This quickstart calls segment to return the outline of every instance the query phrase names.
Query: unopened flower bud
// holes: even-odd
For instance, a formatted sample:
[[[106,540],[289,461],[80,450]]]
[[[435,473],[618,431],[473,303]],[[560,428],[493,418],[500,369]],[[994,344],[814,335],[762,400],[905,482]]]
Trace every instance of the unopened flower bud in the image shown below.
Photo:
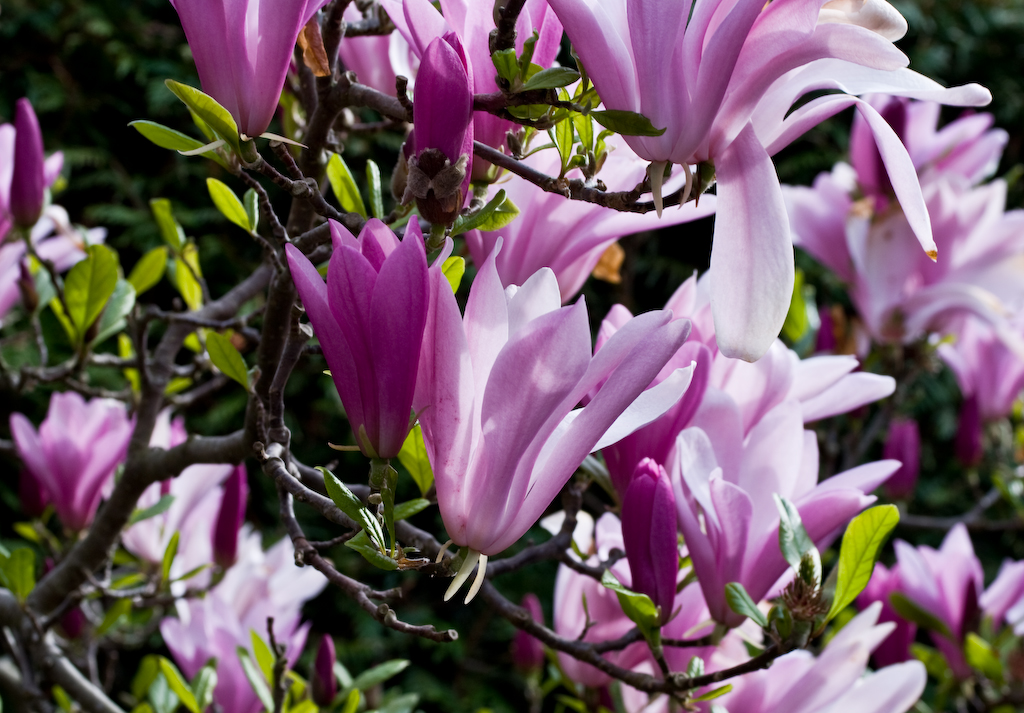
[[[623,540],[632,578],[632,589],[637,592],[647,594],[661,610],[662,624],[671,616],[675,599],[679,557],[678,553],[677,516],[673,492],[668,476],[663,467],[646,457],[637,466],[623,500],[622,511]]]
[[[543,644],[532,635],[523,630],[518,630],[512,644],[512,657],[517,668],[526,673],[540,669],[544,662],[544,651]],[[522,598],[521,605],[529,611],[532,619],[542,624],[544,620],[540,601],[534,593],[528,593]]]
[[[885,483],[884,487],[890,498],[903,499],[912,495],[920,471],[920,434],[916,421],[907,419],[894,419],[890,426],[889,433],[883,451],[883,458],[898,460],[903,464]]]
[[[19,475],[19,496],[22,512],[29,517],[40,517],[49,501],[47,493],[41,484],[31,472],[23,469]]]
[[[245,517],[246,503],[248,492],[245,464],[239,464],[232,472],[225,483],[224,492],[213,535],[213,549],[215,562],[223,569],[231,567],[237,560],[238,534]]]
[[[955,450],[958,458],[965,466],[975,466],[980,463],[982,456],[982,426],[978,399],[974,394],[965,398],[960,411],[958,427],[955,443]]]
[[[24,228],[31,228],[38,220],[42,211],[45,194],[44,161],[42,136],[36,115],[27,98],[17,100],[15,116],[15,140],[13,170],[10,192],[9,208],[16,224]]]
[[[337,693],[337,684],[333,669],[336,658],[335,646],[331,637],[325,634],[322,638],[316,655],[311,683],[312,700],[320,707],[324,708],[329,707]]]

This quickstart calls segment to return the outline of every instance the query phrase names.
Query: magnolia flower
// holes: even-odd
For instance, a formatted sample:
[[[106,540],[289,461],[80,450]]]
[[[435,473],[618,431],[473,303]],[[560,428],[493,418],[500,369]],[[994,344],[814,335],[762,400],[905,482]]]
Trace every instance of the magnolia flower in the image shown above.
[[[924,689],[927,677],[923,663],[914,661],[893,665],[872,673],[866,670],[869,655],[890,632],[892,624],[876,624],[881,607],[876,603],[858,615],[835,634],[818,657],[805,650],[794,651],[776,660],[769,669],[757,671],[732,680],[733,690],[716,700],[724,709],[737,713],[771,713],[782,710],[793,713],[904,713],[917,701]]]
[[[370,219],[356,240],[341,224],[330,221],[334,249],[328,270],[326,285],[311,262],[294,246],[285,246],[294,282],[320,343],[360,449],[367,457],[387,459],[397,456],[409,431],[417,367],[428,307],[427,265],[423,240],[416,220],[410,223],[402,242],[378,219]]]
[[[930,635],[937,648],[941,651],[954,675],[961,679],[971,676],[971,669],[962,651],[965,635],[977,627],[979,616],[979,602],[983,589],[983,573],[965,526],[959,522],[946,535],[939,550],[924,546],[914,547],[899,539],[894,544],[900,572],[900,591],[916,604],[931,613],[947,628],[945,632],[931,631]]]
[[[667,3],[654,0],[549,0],[586,68],[606,108],[640,112],[665,132],[659,136],[626,137],[636,154],[650,161],[656,204],[661,200],[657,182],[667,161],[685,166],[713,162],[718,184],[718,209],[710,269],[722,277],[712,285],[712,300],[720,347],[726,355],[752,361],[763,355],[781,330],[792,296],[794,269],[783,195],[770,157],[814,125],[855,103],[875,132],[898,196],[906,206],[922,245],[930,254],[934,249],[916,177],[899,139],[871,106],[847,95],[825,95],[789,112],[802,95],[821,89],[839,89],[853,95],[873,91],[941,98],[948,103],[977,104],[991,100],[987,90],[974,86],[948,91],[905,68],[907,60],[886,37],[860,25],[877,25],[874,17],[858,16],[856,9],[837,2],[820,22],[821,2],[814,0],[768,4],[755,0]]]
[[[661,465],[648,458],[639,463],[623,498],[622,511],[622,531],[624,547],[631,573],[633,590],[648,595],[656,606],[660,607],[662,623],[666,623],[673,614],[672,608],[676,597],[676,585],[679,568],[677,517],[671,483],[665,470]]]
[[[698,281],[695,276],[682,284],[665,305],[679,318],[689,318],[692,325],[690,338],[669,362],[654,383],[658,383],[676,366],[696,362],[693,382],[682,399],[660,418],[602,451],[612,480],[620,495],[624,493],[634,469],[643,457],[669,464],[678,434],[685,428],[720,416],[739,421],[738,437],[743,438],[772,409],[788,399],[799,402],[802,421],[806,423],[845,412],[889,395],[895,390],[895,381],[890,377],[855,371],[860,364],[854,356],[820,356],[802,360],[777,339],[764,358],[753,364],[730,358],[718,350],[707,287],[714,276],[707,274]],[[599,351],[608,339],[633,317],[623,305],[615,305],[602,323],[595,346]],[[732,458],[740,444],[722,445],[721,458]]]
[[[224,0],[170,0],[178,14],[193,56],[203,89],[232,115],[241,133],[248,137],[257,137],[266,131],[276,110],[299,32],[327,0],[285,0],[275,3],[244,0],[229,3]]]
[[[980,597],[979,603],[985,615],[991,617],[996,628],[1004,625],[1012,627],[1015,634],[1019,636],[1024,634],[1024,561],[1005,560],[1002,565],[996,578]]]
[[[955,375],[965,400],[974,399],[978,417],[985,422],[1007,417],[1012,411],[1014,403],[1024,387],[1024,357],[1007,346],[1000,330],[976,318],[965,318],[951,330],[954,336],[954,341],[941,343],[937,349],[939,355]],[[1022,332],[1019,326],[1014,331]]]
[[[10,416],[10,427],[18,454],[27,470],[43,488],[65,527],[73,531],[80,531],[90,524],[102,498],[112,488],[114,472],[126,454],[133,427],[123,403],[110,399],[94,399],[87,402],[77,392],[56,392],[51,397],[47,415],[37,431],[23,414],[15,413]]]
[[[22,227],[31,227],[38,218],[44,203],[44,191],[56,181],[63,166],[63,153],[57,152],[44,160],[42,142],[38,124],[33,109],[27,99],[21,99],[16,104],[16,124],[0,124],[0,243],[11,229],[15,208],[12,201],[12,191],[18,206],[17,210],[26,218],[35,212],[35,218]],[[19,180],[14,180],[16,174]]]
[[[396,91],[396,76],[401,75],[410,80],[409,87],[414,88],[413,78],[419,65],[419,57],[413,54],[409,45],[399,32],[393,32],[387,35],[344,36],[339,46],[339,57],[347,70],[355,72],[360,83],[390,95],[394,95]],[[362,19],[362,14],[354,4],[348,4],[343,15],[346,23],[356,23]]]
[[[986,114],[965,117],[936,132],[938,104],[879,104],[904,133],[924,190],[924,202],[941,259],[936,263],[921,254],[914,239],[913,216],[901,199],[902,210],[890,207],[891,193],[880,183],[878,163],[863,145],[871,139],[862,136],[858,144],[850,142],[855,168],[839,163],[830,174],[819,174],[812,188],[786,188],[786,197],[795,242],[848,283],[850,296],[869,335],[878,342],[910,342],[932,331],[947,332],[969,314],[996,326],[1002,339],[1024,354],[1024,340],[1011,327],[1005,315],[1024,305],[1024,290],[1020,277],[1024,264],[1024,211],[1005,212],[1006,184],[1001,180],[974,187],[995,166],[1005,135],[998,131],[984,132],[991,120]],[[868,197],[854,201],[860,191]]]
[[[818,484],[818,440],[813,431],[804,431],[800,403],[790,398],[771,409],[744,437],[735,407],[726,396],[722,407],[706,413],[677,437],[675,458],[670,464],[680,526],[713,619],[728,626],[737,626],[744,618],[733,611],[725,601],[725,586],[732,581],[742,584],[754,601],[760,601],[789,568],[779,549],[778,532],[780,517],[772,496],[776,494],[793,502],[811,539],[821,548],[851,518],[876,499],[869,494],[899,467],[898,461],[871,462],[832,477]]]
[[[920,451],[921,447],[920,434],[917,422],[910,419],[893,419],[889,427],[889,433],[883,449],[883,458],[901,461],[901,466],[885,484],[887,494],[892,498],[906,498],[912,495],[919,475],[920,467]]]
[[[483,232],[475,229],[464,234],[474,263],[480,265],[493,249],[499,237],[503,240],[503,249],[497,260],[497,268],[503,285],[520,284],[542,267],[550,267],[557,277],[563,302],[577,294],[607,248],[615,241],[623,236],[707,217],[715,212],[715,195],[701,195],[699,202],[691,202],[658,216],[654,213],[638,214],[621,212],[592,203],[570,200],[559,194],[545,191],[528,181],[515,179],[501,185],[507,196],[522,212],[517,219],[499,231]],[[646,165],[618,136],[610,136],[605,140],[609,151],[600,175],[611,191],[630,190],[643,181]],[[525,159],[525,163],[547,175],[557,175],[560,170],[560,158],[555,151],[545,150]]]
[[[165,618],[160,625],[161,633],[176,662],[186,676],[191,679],[212,657],[217,660],[218,678],[213,700],[227,713],[258,713],[263,707],[243,671],[235,648],[241,647],[253,655],[251,634],[254,630],[264,641],[269,641],[267,619],[273,617],[275,639],[286,647],[285,656],[290,666],[296,661],[304,645],[309,625],[299,623],[303,603],[317,595],[328,584],[323,575],[309,567],[296,569],[292,544],[288,538],[284,538],[267,551],[263,551],[259,534],[247,529],[240,543],[238,561],[203,599],[179,599],[177,603],[178,618]]]
[[[334,673],[334,666],[336,662],[336,653],[333,638],[326,634],[321,637],[321,641],[317,651],[310,683],[313,701],[320,707],[330,707],[337,693],[337,682]]]
[[[893,592],[901,591],[900,569],[898,563],[890,570],[880,563],[876,563],[868,584],[857,598],[857,607],[863,611],[876,602],[881,602],[879,623],[891,622],[896,626],[873,652],[874,661],[880,667],[911,660],[912,656],[910,648],[916,637],[917,625],[898,616],[892,606],[889,597]]]
[[[465,49],[465,59],[472,86],[477,94],[499,91],[489,46],[489,36],[495,25],[493,18],[493,4],[476,0],[440,0],[441,15],[430,0],[380,0],[390,17],[410,47],[411,53],[422,60],[429,45],[433,40],[450,32],[454,34]],[[531,62],[545,68],[552,66],[560,48],[563,28],[545,0],[527,0],[517,19],[516,52],[521,55],[526,41],[536,29],[538,36]],[[500,149],[506,143],[506,131],[518,129],[517,125],[486,112],[475,112],[473,116],[474,138],[490,146]],[[482,159],[474,161],[472,175],[473,180],[483,180],[494,173],[492,165]]]
[[[175,533],[179,536],[177,553],[173,562],[171,573],[175,578],[195,569],[214,562],[213,537],[215,524],[223,497],[222,485],[236,468],[227,464],[197,464],[187,468],[175,478],[153,484],[147,488],[139,499],[137,507],[143,509],[155,506],[163,496],[170,496],[174,499],[164,512],[141,521],[127,528],[122,535],[122,543],[128,551],[152,565],[160,565],[168,545]],[[172,420],[169,409],[160,413],[149,444],[153,447],[168,449],[184,442],[187,437],[182,417]],[[187,583],[202,588],[209,582],[210,572],[201,572]]]
[[[407,172],[402,204],[415,200],[422,216],[432,224],[449,225],[456,219],[468,195],[470,177],[466,167],[473,152],[472,110],[473,90],[463,50],[455,34],[449,33],[433,40],[424,52],[420,68],[413,133],[410,138],[412,153],[403,169]]]
[[[512,645],[512,657],[516,666],[520,671],[529,672],[541,669],[544,663],[544,647],[540,641],[524,630],[520,629],[516,633]],[[522,598],[521,605],[529,611],[532,619],[537,622],[543,624],[544,620],[543,612],[540,601],[536,594],[529,592]]]
[[[471,552],[447,595],[452,596],[467,578],[478,560],[482,563],[474,586],[480,586],[487,556],[501,552],[520,538],[542,513],[589,453],[610,444],[664,413],[686,390],[693,368],[680,369],[654,389],[643,391],[685,339],[689,324],[673,320],[670,312],[652,312],[634,319],[593,356],[585,302],[562,308],[556,279],[550,270],[542,269],[518,288],[503,289],[494,263],[500,244],[484,263],[474,280],[463,319],[448,281],[437,267],[430,270],[431,297],[414,405],[418,413],[435,478],[439,508],[451,541]],[[601,385],[584,409],[574,409],[582,397]]]

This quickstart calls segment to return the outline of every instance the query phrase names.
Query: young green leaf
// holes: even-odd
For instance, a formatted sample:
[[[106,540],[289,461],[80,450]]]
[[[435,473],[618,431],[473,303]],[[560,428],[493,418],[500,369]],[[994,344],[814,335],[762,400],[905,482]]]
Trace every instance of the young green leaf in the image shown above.
[[[805,555],[811,555],[814,561],[815,583],[821,583],[821,572],[820,557],[818,551],[805,529],[796,506],[787,499],[773,493],[776,506],[780,514],[779,537],[780,550],[788,563],[799,573],[801,569],[801,561]]]
[[[388,555],[382,553],[382,547],[376,544],[371,542],[366,530],[364,529],[345,542],[345,546],[357,552],[368,562],[374,566],[387,571],[393,571],[398,569],[398,563]]]
[[[186,238],[183,229],[173,216],[170,200],[159,198],[150,200],[150,206],[159,229],[162,239],[176,254],[184,246]]]
[[[134,288],[128,280],[118,279],[115,284],[115,288],[97,323],[96,336],[92,339],[92,344],[99,344],[108,338],[121,331],[127,326],[125,319],[135,305],[136,293]]]
[[[424,498],[418,498],[395,505],[394,518],[396,522],[412,517],[430,506],[431,501]]]
[[[162,579],[165,583],[170,581],[170,573],[174,558],[176,556],[180,537],[180,533],[176,531],[172,536],[165,550],[162,560]]]
[[[106,612],[101,623],[96,629],[94,634],[97,638],[101,637],[106,633],[131,611],[131,600],[127,598],[123,598],[115,600]]]
[[[807,311],[807,305],[804,295],[804,274],[802,270],[797,269],[795,273],[793,293],[790,306],[782,330],[782,334],[789,344],[794,344],[802,338],[809,328],[810,324]]]
[[[162,277],[166,269],[168,253],[167,248],[162,245],[149,251],[136,263],[127,279],[135,290],[136,296],[140,295],[156,285]]]
[[[388,541],[391,545],[391,555],[395,556],[395,492],[397,487],[398,473],[392,466],[388,465],[385,469],[385,480],[380,492],[382,500],[382,507],[385,525],[388,536]]]
[[[601,583],[604,587],[615,591],[624,614],[635,623],[648,642],[654,643],[660,640],[660,613],[658,608],[647,595],[632,591],[620,583],[610,569],[606,569],[602,576]]]
[[[167,78],[165,85],[196,115],[212,129],[214,133],[236,152],[240,154],[239,131],[236,123],[228,111],[211,97],[192,87]]]
[[[734,612],[752,619],[756,623],[763,628],[768,627],[768,621],[765,616],[753,601],[741,583],[737,582],[732,582],[725,585],[725,595],[727,603]]]
[[[84,337],[86,331],[100,315],[114,291],[118,280],[118,262],[116,253],[104,245],[94,245],[87,248],[87,257],[72,268],[65,280],[65,299],[68,309],[68,317],[75,330],[79,341]]]
[[[694,701],[708,701],[726,694],[730,692],[733,688],[732,684],[728,684],[709,691],[699,696],[692,699]]]
[[[336,198],[344,211],[357,213],[364,218],[368,217],[366,208],[352,174],[340,154],[332,154],[327,166],[327,176]]]
[[[274,706],[273,698],[269,689],[260,672],[253,663],[248,651],[243,646],[237,646],[236,652],[244,673],[250,685],[266,711],[274,711]]]
[[[1002,681],[1004,676],[1003,667],[999,657],[990,644],[974,632],[969,632],[965,640],[964,651],[968,664],[974,669],[982,673],[986,678],[997,683]]]
[[[242,202],[230,187],[215,178],[207,178],[208,191],[215,206],[229,221],[248,232],[252,232],[255,228],[250,222],[248,213]]]
[[[841,611],[852,603],[868,584],[879,552],[887,537],[899,521],[898,509],[893,505],[883,505],[870,508],[853,519],[847,528],[841,544],[835,593],[827,618],[831,620]]]
[[[259,197],[255,190],[250,187],[243,196],[242,202],[245,209],[252,232],[256,232],[259,224]]]
[[[189,309],[193,311],[200,309],[203,303],[203,290],[198,278],[202,276],[198,256],[198,250],[194,244],[189,241],[181,251],[181,256],[173,261],[173,272],[171,276],[175,285]]]
[[[497,72],[500,77],[511,83],[517,78],[520,70],[516,56],[515,49],[509,48],[492,53],[491,58]]]
[[[474,229],[478,229],[490,231],[499,229],[507,224],[518,215],[519,210],[506,196],[505,192],[502,188],[487,204],[476,213],[469,216],[458,216],[449,235],[453,237]]]
[[[250,629],[250,638],[253,648],[254,657],[265,680],[269,682],[273,679],[273,672],[275,657],[269,646],[256,631],[255,629]]]
[[[156,516],[166,512],[174,502],[175,496],[169,493],[164,495],[154,504],[144,509],[136,509],[132,514],[129,520],[129,526]]]
[[[370,207],[373,217],[380,219],[385,217],[383,202],[381,175],[378,165],[372,160],[368,159],[365,168],[367,182],[370,202]]]
[[[520,213],[520,211],[510,198],[506,197],[477,227],[483,231],[496,231],[505,227],[513,221]]]
[[[244,388],[249,389],[248,374],[244,359],[228,337],[211,330],[206,333],[207,350],[212,362],[224,375],[241,384]]]
[[[896,613],[903,618],[924,628],[939,633],[952,641],[954,638],[947,624],[929,611],[899,592],[892,592],[889,596],[889,601]]]
[[[352,682],[351,687],[356,690],[365,691],[383,683],[403,671],[410,665],[410,661],[402,659],[394,659],[375,666],[358,675]]]
[[[705,671],[705,662],[700,656],[693,656],[689,662],[686,671],[686,675],[688,678],[692,678],[703,675]]]
[[[203,713],[199,707],[194,695],[183,676],[174,664],[164,657],[160,657],[159,662],[160,671],[166,679],[170,687],[177,696],[183,705],[192,713]]]
[[[552,67],[554,68],[544,69],[531,76],[523,85],[519,91],[541,90],[564,87],[580,79],[580,74],[576,71],[570,68],[562,67]]]
[[[410,474],[420,491],[421,495],[425,495],[433,482],[433,475],[427,455],[420,425],[417,423],[410,431],[398,455],[399,461]],[[448,278],[448,272],[444,273]],[[446,260],[445,266],[449,265]]]
[[[591,111],[590,114],[596,122],[607,129],[624,136],[660,136],[665,133],[666,128],[659,129],[654,126],[648,118],[639,113],[622,110],[602,110],[598,111]]]
[[[196,675],[191,683],[191,689],[201,711],[205,711],[212,703],[215,690],[218,680],[215,664],[211,662],[204,666]]]
[[[200,148],[206,144],[175,130],[155,122],[144,120],[136,120],[128,123],[153,144],[163,148],[176,151],[193,151]],[[201,155],[213,160],[227,169],[227,164],[224,160],[214,149]]]
[[[353,520],[361,525],[375,545],[383,552],[386,544],[384,534],[378,521],[362,504],[360,500],[339,480],[328,470],[324,468],[318,468],[324,476],[325,484],[328,494],[338,507]]]
[[[453,293],[457,293],[459,287],[465,272],[465,259],[460,256],[451,256],[445,260],[442,266],[442,271],[452,288]]]
[[[32,549],[25,547],[20,547],[11,551],[8,556],[0,555],[0,584],[9,589],[20,602],[24,602],[35,586],[35,555]]]
[[[150,654],[143,657],[138,669],[131,683],[131,691],[134,698],[141,701],[146,695],[157,676],[159,672],[158,656]]]
[[[360,701],[360,693],[358,689],[351,689],[348,693],[345,699],[345,704],[340,713],[357,713],[358,708]]]

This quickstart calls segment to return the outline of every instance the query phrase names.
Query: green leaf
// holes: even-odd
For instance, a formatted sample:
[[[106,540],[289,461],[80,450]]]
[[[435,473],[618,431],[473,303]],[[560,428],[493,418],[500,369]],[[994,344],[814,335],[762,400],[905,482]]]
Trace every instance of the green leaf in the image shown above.
[[[365,529],[364,529],[345,542],[345,546],[357,552],[368,562],[378,568],[389,571],[393,571],[398,569],[398,563],[392,558],[382,552],[382,548],[376,544],[371,542]]]
[[[352,683],[351,687],[356,690],[365,691],[383,683],[403,671],[410,665],[410,661],[402,659],[394,659],[375,666],[365,671],[357,676]]]
[[[244,359],[228,337],[211,330],[206,333],[207,350],[213,364],[226,376],[237,382],[247,389],[249,385],[247,368]]]
[[[442,266],[442,271],[452,288],[453,294],[457,292],[465,272],[465,258],[458,256],[451,256],[445,260]]]
[[[591,116],[582,114],[574,113],[572,116],[572,122],[575,129],[584,148],[590,151],[594,149],[594,138],[593,120]]]
[[[75,708],[71,699],[63,688],[59,686],[53,686],[52,693],[59,708],[67,713],[71,713]]]
[[[76,264],[68,274],[65,280],[65,299],[69,312],[68,317],[76,331],[79,341],[84,337],[86,331],[100,315],[114,291],[118,280],[118,262],[116,252],[103,245],[95,245],[87,247],[87,258]]]
[[[92,339],[92,344],[99,344],[115,334],[122,331],[127,325],[125,319],[134,307],[136,299],[135,289],[128,280],[118,279],[115,284],[115,288],[98,322],[96,336]]]
[[[142,521],[146,520],[166,512],[171,506],[175,499],[174,495],[169,493],[164,495],[154,504],[144,509],[136,509],[131,516],[128,525],[130,526]]]
[[[165,85],[196,115],[212,129],[214,133],[236,152],[240,154],[239,131],[236,123],[228,111],[211,97],[192,87],[167,78]]]
[[[628,618],[635,623],[648,642],[654,643],[660,639],[660,612],[648,595],[635,592],[627,588],[620,583],[610,569],[606,569],[602,576],[601,585],[616,592],[621,607]]]
[[[572,148],[574,141],[574,133],[573,122],[568,118],[559,122],[549,133],[556,146],[561,159],[561,176],[567,172],[569,162],[572,157]]]
[[[708,701],[731,692],[733,688],[732,684],[727,684],[723,686],[712,690],[690,700],[693,701]]]
[[[241,646],[236,647],[236,653],[242,666],[243,671],[250,685],[266,711],[274,711],[274,704],[272,696],[267,684],[262,677],[260,672],[254,664],[247,650]]]
[[[686,671],[686,675],[688,678],[692,678],[703,675],[705,671],[705,662],[700,656],[693,656],[689,662]]]
[[[300,701],[297,705],[287,709],[287,713],[317,713],[319,709],[317,705],[311,700],[305,699]]]
[[[250,222],[248,213],[242,202],[230,187],[215,178],[207,178],[208,191],[215,206],[228,220],[244,230],[251,233],[255,228]]]
[[[837,568],[838,572],[835,594],[826,620],[830,620],[852,603],[867,585],[871,577],[878,554],[888,536],[899,521],[898,509],[893,505],[883,505],[870,508],[853,519],[847,528],[842,541]]]
[[[494,65],[500,77],[511,83],[517,78],[520,69],[514,48],[509,48],[492,53],[491,58]]]
[[[211,662],[204,666],[196,675],[191,684],[191,689],[196,700],[198,706],[201,711],[205,711],[212,703],[215,690],[218,680],[215,664]]]
[[[106,612],[102,621],[95,631],[95,636],[98,638],[102,636],[114,626],[131,611],[131,600],[126,598],[116,600]]]
[[[242,200],[248,219],[249,224],[252,232],[256,232],[259,224],[259,197],[255,190],[251,188],[244,193]]]
[[[930,676],[938,681],[943,681],[949,672],[948,664],[945,658],[937,649],[922,644],[914,643],[911,646],[911,652],[912,656],[923,663],[927,672]]]
[[[502,188],[487,204],[476,213],[469,216],[459,216],[456,220],[450,233],[452,237],[474,229],[489,231],[497,230],[509,224],[519,213],[518,208],[507,197]]]
[[[269,646],[255,629],[250,629],[250,638],[253,648],[253,653],[256,661],[263,676],[266,681],[272,681],[275,657]]]
[[[34,313],[37,314],[56,298],[57,292],[49,273],[36,259],[33,255],[29,257],[30,270],[38,297],[38,302]]]
[[[172,278],[175,285],[189,309],[193,311],[200,309],[203,303],[203,294],[202,287],[198,279],[202,274],[198,258],[198,250],[194,244],[190,242],[185,245],[181,251],[181,257],[174,260]]]
[[[655,128],[649,119],[641,114],[634,112],[622,110],[596,110],[590,112],[590,116],[600,125],[616,133],[626,136],[659,136],[665,133],[666,128],[659,129]]]
[[[989,643],[973,632],[969,632],[965,638],[964,652],[968,663],[971,667],[980,672],[991,681],[1001,682],[1004,676],[1002,664],[998,656]]]
[[[382,220],[385,216],[383,204],[383,199],[381,179],[381,173],[377,164],[368,158],[365,169],[370,201],[370,205],[372,216]]]
[[[140,295],[156,285],[162,277],[166,269],[168,254],[167,248],[162,245],[149,251],[136,263],[127,280],[135,290],[136,296]]]
[[[348,694],[346,698],[344,707],[342,709],[341,713],[357,713],[358,708],[360,701],[360,693],[358,689],[352,689]]]
[[[412,713],[419,701],[420,697],[418,693],[406,693],[392,699],[377,709],[375,713]],[[484,711],[478,711],[478,713],[484,713]]]
[[[144,656],[134,677],[131,684],[131,692],[135,699],[140,700],[144,699],[157,676],[159,672],[158,656],[153,655]]]
[[[185,242],[185,233],[173,216],[170,200],[159,198],[150,200],[150,206],[164,242],[176,253],[181,250]]]
[[[329,496],[342,511],[357,523],[360,524],[382,553],[386,544],[383,531],[375,516],[370,513],[350,490],[327,469],[318,467],[324,476],[326,488]]]
[[[159,147],[176,151],[190,151],[202,147],[205,143],[158,123],[146,120],[136,120],[128,123],[148,140]],[[201,155],[211,159],[226,168],[227,164],[221,156],[214,149]]]
[[[194,695],[183,676],[174,664],[164,657],[160,657],[159,662],[159,666],[170,687],[180,700],[183,705],[192,713],[203,713],[199,707]]]
[[[179,704],[179,699],[172,689],[167,679],[164,675],[158,675],[154,679],[146,693],[149,700],[156,713],[174,713]]]
[[[165,583],[170,581],[170,573],[174,558],[177,552],[180,537],[180,533],[176,531],[172,536],[165,550],[162,560],[162,579]]]
[[[889,596],[890,603],[895,611],[903,618],[924,628],[941,634],[952,641],[954,638],[947,624],[929,611],[899,592],[892,592]]]
[[[431,501],[423,498],[418,498],[401,503],[395,506],[394,517],[395,522],[407,519],[417,514],[431,505]]]
[[[776,506],[780,514],[779,535],[779,543],[781,552],[786,560],[797,572],[801,572],[801,562],[805,555],[810,555],[815,563],[815,584],[819,584],[821,580],[821,571],[820,558],[817,549],[804,528],[798,510],[794,504],[787,499],[773,493]]]
[[[796,269],[794,280],[794,287],[790,306],[782,330],[782,334],[790,344],[794,344],[800,340],[809,328],[809,322],[806,302],[804,296],[804,274],[802,270]]]
[[[548,89],[564,87],[580,79],[580,74],[576,71],[570,68],[564,67],[552,67],[554,68],[544,69],[536,73],[527,81],[523,85],[520,91],[524,91]]]
[[[340,154],[332,154],[327,167],[327,176],[336,198],[344,211],[357,213],[364,218],[368,217],[366,208],[352,174]]]
[[[410,431],[398,455],[399,461],[410,474],[420,491],[421,495],[425,495],[433,482],[434,478],[427,454],[422,434],[421,426],[417,423]],[[443,270],[449,264],[446,260]],[[447,278],[448,272],[444,271]]]
[[[31,592],[35,585],[35,556],[34,551],[26,547],[21,547],[11,551],[8,556],[0,555],[0,584],[10,590],[19,601],[23,603]]]
[[[396,553],[395,545],[396,541],[395,534],[395,502],[398,474],[396,470],[388,464],[385,468],[385,479],[380,491],[382,502],[382,509],[389,542],[391,546],[391,554],[393,557]]]
[[[731,609],[736,613],[749,618],[763,628],[768,627],[768,622],[764,614],[756,605],[741,583],[737,582],[732,582],[725,585],[725,594],[726,600]]]

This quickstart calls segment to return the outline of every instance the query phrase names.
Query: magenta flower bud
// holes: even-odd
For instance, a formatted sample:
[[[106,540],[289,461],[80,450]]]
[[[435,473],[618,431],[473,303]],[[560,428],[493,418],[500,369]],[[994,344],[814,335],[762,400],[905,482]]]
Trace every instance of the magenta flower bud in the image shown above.
[[[415,155],[409,161],[407,182],[402,201],[407,203],[415,199],[423,217],[433,224],[450,224],[458,215],[466,197],[470,179],[467,164],[473,152],[473,91],[462,46],[454,34],[449,33],[432,41],[424,54],[417,79],[414,117]]]
[[[312,698],[315,703],[322,708],[328,707],[337,694],[337,684],[333,670],[336,659],[336,652],[332,637],[326,634],[322,638],[316,654],[311,680]]]
[[[878,619],[879,623],[894,622],[895,628],[878,646],[872,655],[878,668],[908,661],[912,659],[910,648],[916,637],[917,628],[915,624],[904,619],[897,614],[890,603],[890,594],[901,591],[901,584],[898,564],[890,570],[880,563],[875,565],[871,580],[856,600],[857,608],[863,611],[875,602],[881,602],[881,610]]]
[[[325,4],[325,0],[286,0],[278,2],[207,0],[170,0],[178,14],[193,56],[203,90],[224,107],[234,118],[241,133],[253,138],[266,131],[277,107],[299,33],[316,12]]]
[[[15,137],[13,173],[11,184],[9,209],[16,224],[24,228],[29,228],[37,222],[41,214],[45,198],[44,158],[41,131],[34,111],[28,99],[22,98],[17,101],[15,116]]]
[[[88,402],[75,392],[53,393],[46,418],[37,431],[24,415],[15,412],[10,418],[10,427],[18,453],[25,467],[44,489],[65,527],[73,531],[80,531],[90,524],[104,493],[111,484],[115,470],[126,454],[133,427],[122,403],[109,399],[94,399]]]
[[[526,673],[540,669],[544,662],[544,648],[542,643],[524,630],[518,630],[512,644],[512,657],[517,668]],[[534,593],[526,593],[520,604],[529,611],[532,619],[537,622],[543,624],[544,618],[539,598]]]
[[[330,222],[334,247],[325,284],[311,262],[294,246],[287,247],[287,256],[295,284],[320,343],[349,421],[364,455],[386,459],[397,456],[408,433],[421,346],[428,312],[428,270],[423,239],[416,221],[410,222],[402,242],[378,219],[369,220],[357,239],[336,222]]]
[[[648,595],[661,610],[661,621],[665,624],[671,615],[676,593],[677,576],[679,567],[677,516],[672,486],[664,468],[650,458],[645,458],[637,466],[622,503],[622,524],[624,545],[632,576],[632,590]]]
[[[819,353],[826,352],[830,353],[835,351],[837,345],[836,332],[836,326],[831,311],[831,306],[825,305],[821,305],[819,309],[820,326],[816,336],[815,352]]]
[[[234,565],[237,555],[239,530],[244,522],[248,490],[246,470],[244,464],[238,464],[225,483],[223,495],[213,534],[213,548],[214,560],[221,568],[226,569]]]
[[[38,479],[28,469],[21,469],[19,476],[19,496],[22,512],[29,517],[40,517],[49,501],[49,497]]]
[[[978,398],[973,394],[965,398],[960,411],[957,435],[955,441],[955,450],[958,459],[966,466],[976,466],[981,462],[983,451],[982,441],[983,433]]]
[[[919,429],[916,421],[908,419],[894,419],[890,426],[889,434],[883,449],[883,459],[899,460],[903,465],[886,481],[884,488],[891,499],[902,499],[911,496],[917,481],[920,469],[920,454],[921,446]]]

